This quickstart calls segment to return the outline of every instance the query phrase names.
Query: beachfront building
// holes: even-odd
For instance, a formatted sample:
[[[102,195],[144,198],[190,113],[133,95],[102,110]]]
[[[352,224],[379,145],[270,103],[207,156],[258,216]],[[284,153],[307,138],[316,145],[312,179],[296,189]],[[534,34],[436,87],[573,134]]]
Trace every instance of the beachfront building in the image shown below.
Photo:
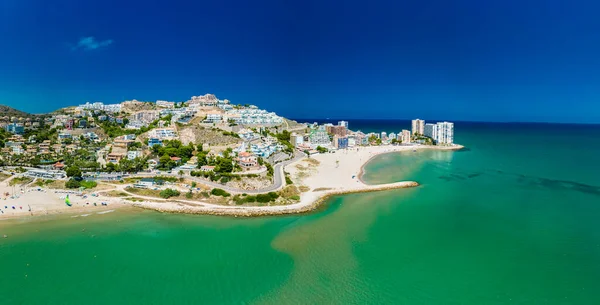
[[[338,126],[342,126],[346,128],[347,130],[348,128],[348,121],[339,121],[338,124]]]
[[[347,128],[344,126],[340,125],[336,126],[332,125],[327,125],[326,128],[327,132],[333,135],[336,135],[340,137],[344,137],[347,136]]]
[[[432,139],[435,141],[437,140],[438,134],[438,125],[436,124],[427,123],[424,127],[424,131],[423,135]]]
[[[454,124],[450,122],[438,122],[437,125],[437,138],[435,138],[436,141],[439,146],[439,144],[446,145],[453,144],[454,136],[453,138],[454,128]]]
[[[383,141],[387,140],[387,133],[385,132],[381,132],[380,139]]]
[[[425,122],[424,120],[416,119],[414,120],[412,120],[412,133],[415,134],[424,135],[425,131],[424,130],[425,126]]]
[[[411,143],[411,132],[408,130],[402,130],[402,132],[397,136],[401,139],[399,139],[402,143],[407,144]]]
[[[392,132],[388,135],[388,139],[390,140],[398,138],[397,137],[396,133]]]
[[[327,146],[331,145],[331,141],[327,132],[327,131],[321,128],[317,128],[319,129],[315,129],[311,130],[309,137],[309,142],[310,140],[311,147],[315,148],[318,146]]]
[[[290,139],[290,143],[296,147],[301,146],[304,142],[304,137],[305,136],[294,133],[292,133]]]
[[[348,148],[349,144],[348,137],[341,137],[336,135],[336,136],[333,137],[333,144],[336,149],[344,149]]]

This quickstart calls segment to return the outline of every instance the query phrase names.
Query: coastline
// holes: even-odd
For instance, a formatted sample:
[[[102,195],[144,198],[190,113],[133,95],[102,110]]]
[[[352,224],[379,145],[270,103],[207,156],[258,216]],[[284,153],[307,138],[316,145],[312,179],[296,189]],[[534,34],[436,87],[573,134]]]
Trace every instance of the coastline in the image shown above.
[[[73,207],[67,207],[61,200],[57,193],[52,190],[42,191],[27,191],[40,194],[36,197],[26,200],[24,195],[22,203],[35,201],[42,203],[48,203],[49,208],[41,208],[37,205],[32,212],[24,211],[10,215],[0,214],[0,220],[26,218],[42,215],[51,215],[56,214],[73,215],[83,213],[88,213],[92,214],[104,211],[118,209],[122,207],[134,207],[153,210],[165,213],[179,213],[242,217],[271,216],[277,215],[300,214],[313,211],[333,196],[355,193],[373,192],[404,188],[417,187],[420,183],[413,181],[404,181],[392,183],[371,185],[366,183],[362,180],[365,165],[375,157],[379,155],[404,151],[429,149],[446,150],[460,150],[464,146],[458,145],[445,147],[417,145],[408,145],[404,146],[374,146],[355,148],[332,153],[320,154],[298,160],[285,166],[282,170],[289,173],[294,185],[301,186],[309,189],[300,194],[300,201],[285,205],[255,206],[242,206],[213,204],[204,202],[178,199],[170,200],[137,196],[144,201],[128,202],[121,198],[100,196],[87,199],[83,198],[77,198]],[[108,202],[108,206],[90,206],[85,201]]]

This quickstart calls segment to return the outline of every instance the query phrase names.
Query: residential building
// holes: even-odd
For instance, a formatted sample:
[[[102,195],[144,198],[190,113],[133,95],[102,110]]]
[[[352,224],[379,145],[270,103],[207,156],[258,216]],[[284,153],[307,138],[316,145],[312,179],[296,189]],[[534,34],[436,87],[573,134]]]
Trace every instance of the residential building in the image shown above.
[[[163,146],[162,140],[161,140],[157,138],[150,138],[148,141],[148,145],[150,148],[156,145]]]
[[[304,142],[304,137],[303,135],[299,135],[295,133],[292,133],[290,140],[291,144],[295,146],[296,147],[302,145]]]
[[[257,157],[248,152],[240,152],[237,159],[238,163],[242,168],[246,168],[257,167],[258,165]]]
[[[138,150],[131,150],[133,151],[128,151],[127,155],[127,159],[130,160],[134,160],[135,158],[139,158],[143,156],[142,151]]]
[[[162,100],[157,100],[156,102],[156,106],[163,108],[174,108],[175,106],[175,102],[164,101]]]
[[[347,128],[344,126],[339,125],[337,126],[331,125],[327,125],[326,128],[327,132],[333,135],[336,135],[340,137],[344,137],[347,136]]]
[[[387,133],[385,132],[381,132],[381,137],[379,138],[383,141],[387,140]]]
[[[425,122],[424,120],[416,119],[414,120],[412,120],[412,133],[415,134],[424,135]]]
[[[335,137],[334,135],[333,141],[334,147],[338,149],[347,149],[349,144],[348,137],[340,137],[336,135]]]
[[[162,140],[166,140],[164,139],[170,140],[174,139],[178,137],[177,132],[172,128],[158,128],[160,129],[155,129],[150,132],[151,137],[153,137]]]
[[[437,138],[435,138],[435,139],[437,143],[435,144],[446,144],[444,145],[453,144],[454,137],[453,139],[454,129],[454,124],[450,122],[438,122],[437,125]]]
[[[438,128],[437,124],[426,123],[424,127],[424,131],[423,135],[428,137],[436,141],[438,136]]]
[[[407,144],[411,143],[411,132],[408,130],[402,130],[401,134],[397,135],[402,138],[400,140],[400,141],[405,144]]]
[[[23,134],[24,132],[24,126],[21,124],[16,123],[12,123],[5,126],[5,130],[10,133],[15,134]]]
[[[328,134],[325,130],[324,130],[320,128],[319,129],[315,129],[311,130],[309,137],[309,142],[310,140],[311,147],[323,146],[327,146],[331,144],[331,141]]]
[[[346,121],[339,121],[338,124],[338,126],[342,126],[347,129],[348,129],[348,122]]]
[[[210,172],[214,171],[215,167],[216,166],[211,166],[205,165],[200,167],[200,171],[205,172]]]
[[[388,139],[390,140],[398,138],[397,137],[396,133],[392,132],[388,135]]]

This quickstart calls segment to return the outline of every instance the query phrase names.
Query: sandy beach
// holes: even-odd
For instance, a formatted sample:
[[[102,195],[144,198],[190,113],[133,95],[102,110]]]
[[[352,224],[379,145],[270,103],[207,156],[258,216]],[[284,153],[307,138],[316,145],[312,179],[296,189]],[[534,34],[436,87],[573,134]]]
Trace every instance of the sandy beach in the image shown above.
[[[20,186],[9,186],[10,178],[0,183],[0,220],[34,216],[60,214],[93,213],[100,212],[124,206],[118,199],[109,197],[93,197],[88,194],[87,199],[82,196],[77,196],[78,192],[74,191],[47,189],[41,188],[34,185]],[[71,205],[70,207],[65,204],[65,197],[68,193]],[[101,202],[105,202],[108,205],[103,206]]]
[[[299,202],[287,205],[259,206],[247,206],[221,205],[189,200],[164,200],[156,198],[140,196],[134,196],[143,201],[131,202],[118,198],[101,196],[93,197],[89,192],[87,198],[77,196],[74,191],[70,193],[71,207],[65,205],[64,198],[67,191],[58,190],[42,189],[35,186],[17,187],[9,186],[8,179],[0,184],[0,191],[2,195],[0,202],[0,219],[18,218],[37,215],[95,213],[126,206],[132,206],[164,212],[219,215],[246,216],[278,215],[285,214],[302,213],[314,210],[328,197],[341,194],[378,191],[419,186],[418,182],[412,181],[405,181],[387,184],[369,185],[365,183],[360,179],[364,165],[371,159],[380,154],[423,149],[454,150],[461,149],[460,145],[449,147],[414,145],[405,146],[376,146],[352,148],[331,153],[319,154],[304,158],[285,166],[284,171],[288,173],[296,186],[301,186],[305,189],[301,194]],[[108,205],[103,207],[100,202],[104,202]],[[9,192],[9,196],[4,195]]]

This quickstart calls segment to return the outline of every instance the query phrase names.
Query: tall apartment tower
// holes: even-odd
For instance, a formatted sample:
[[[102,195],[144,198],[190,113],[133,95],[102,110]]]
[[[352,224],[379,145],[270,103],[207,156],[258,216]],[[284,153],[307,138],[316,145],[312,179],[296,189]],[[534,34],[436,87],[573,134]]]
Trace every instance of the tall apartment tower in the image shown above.
[[[438,122],[437,125],[437,139],[435,139],[438,144],[453,144],[453,140],[454,140],[453,136],[454,132],[454,124],[450,122]]]
[[[417,134],[424,135],[425,122],[424,120],[416,119],[414,120],[412,120],[412,132],[413,134]]]
[[[429,123],[424,125],[424,131],[423,135],[432,139],[435,141],[437,141],[438,137],[438,126],[437,124],[433,124]]]

